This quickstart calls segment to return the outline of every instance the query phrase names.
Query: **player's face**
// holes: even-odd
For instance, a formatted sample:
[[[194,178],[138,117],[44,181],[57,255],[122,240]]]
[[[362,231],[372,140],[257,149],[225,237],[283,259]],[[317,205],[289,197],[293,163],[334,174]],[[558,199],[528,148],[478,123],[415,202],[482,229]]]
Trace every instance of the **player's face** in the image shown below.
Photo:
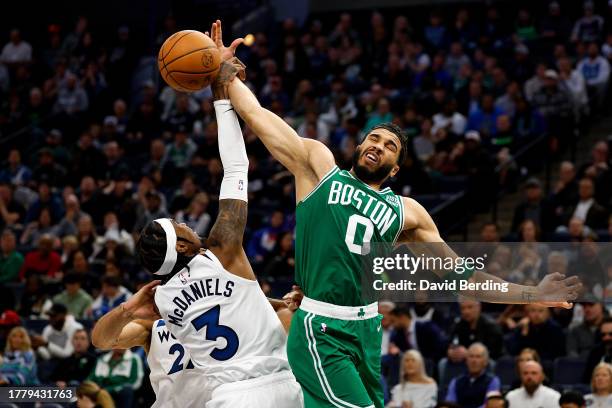
[[[401,150],[401,143],[398,137],[391,132],[385,129],[376,129],[369,133],[363,141],[357,148],[353,157],[353,168],[358,177],[363,181],[367,183],[382,183],[386,178],[394,176],[400,168],[397,163]]]
[[[186,255],[190,256],[198,253],[201,247],[201,239],[190,227],[183,223],[176,223],[174,220],[173,222],[177,236],[177,251]]]

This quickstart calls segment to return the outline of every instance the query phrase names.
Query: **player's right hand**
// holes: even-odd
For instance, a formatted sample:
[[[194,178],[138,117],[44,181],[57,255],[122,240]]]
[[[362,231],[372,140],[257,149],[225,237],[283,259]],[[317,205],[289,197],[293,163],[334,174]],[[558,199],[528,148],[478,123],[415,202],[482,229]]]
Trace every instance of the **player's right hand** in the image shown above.
[[[133,319],[138,319],[155,320],[160,318],[160,315],[154,301],[155,289],[162,282],[159,280],[155,280],[145,285],[124,303],[124,311]]]
[[[223,43],[222,34],[222,26],[220,20],[216,20],[212,25],[211,29],[211,33],[210,37],[215,43],[220,53],[221,59],[222,62],[230,59],[234,56],[237,47],[244,42],[244,38],[238,38],[232,41],[231,45],[229,47],[225,47]]]

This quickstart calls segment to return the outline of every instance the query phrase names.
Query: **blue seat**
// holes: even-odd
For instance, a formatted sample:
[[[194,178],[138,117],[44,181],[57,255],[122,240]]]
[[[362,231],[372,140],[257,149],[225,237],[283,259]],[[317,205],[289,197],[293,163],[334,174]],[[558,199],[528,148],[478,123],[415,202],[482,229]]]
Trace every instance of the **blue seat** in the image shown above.
[[[572,385],[581,383],[583,373],[587,362],[583,359],[571,357],[558,357],[553,364],[553,383],[561,385]]]

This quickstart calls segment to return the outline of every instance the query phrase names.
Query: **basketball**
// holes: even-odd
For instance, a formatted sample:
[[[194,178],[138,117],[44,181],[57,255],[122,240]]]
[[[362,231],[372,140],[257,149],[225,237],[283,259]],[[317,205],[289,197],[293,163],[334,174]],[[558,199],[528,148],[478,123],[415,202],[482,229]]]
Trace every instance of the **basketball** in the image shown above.
[[[203,33],[193,30],[183,30],[172,35],[163,43],[158,56],[158,65],[161,76],[169,86],[178,91],[185,92],[195,92],[209,85],[218,73],[220,62],[220,54],[213,40]]]

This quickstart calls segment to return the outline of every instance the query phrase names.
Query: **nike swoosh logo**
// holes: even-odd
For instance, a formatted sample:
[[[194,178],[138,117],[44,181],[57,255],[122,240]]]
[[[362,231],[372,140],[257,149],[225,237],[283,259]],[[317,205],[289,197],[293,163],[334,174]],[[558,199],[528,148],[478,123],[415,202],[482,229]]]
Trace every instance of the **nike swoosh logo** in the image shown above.
[[[380,324],[377,329],[377,332],[380,332],[381,326]]]
[[[231,107],[229,109],[224,112],[225,113],[229,112],[230,111],[234,111],[234,109],[235,108]]]

